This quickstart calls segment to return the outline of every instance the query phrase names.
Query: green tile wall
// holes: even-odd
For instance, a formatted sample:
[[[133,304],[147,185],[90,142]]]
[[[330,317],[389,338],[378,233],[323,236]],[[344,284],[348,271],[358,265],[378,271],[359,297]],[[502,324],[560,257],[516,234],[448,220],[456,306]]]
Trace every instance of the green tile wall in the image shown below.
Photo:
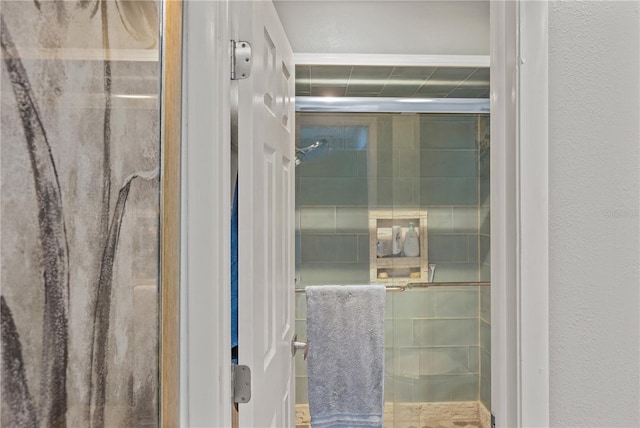
[[[421,175],[421,171],[424,171],[424,166],[421,166],[421,160],[423,157],[420,150],[412,149],[406,150],[393,150],[393,160],[396,161],[392,163],[393,169],[393,177],[412,177],[419,178]]]
[[[369,262],[368,261],[361,263],[305,263],[300,266],[297,274],[298,280],[298,284],[302,286],[311,285],[325,285],[332,284],[336,285],[357,284],[365,284],[369,283]]]
[[[317,235],[309,234],[303,236],[301,247],[301,255],[303,263],[323,262],[333,262],[358,263],[358,240],[357,235],[340,235],[336,234],[330,235]]]
[[[361,233],[368,234],[368,207],[339,206],[335,208],[336,224],[336,232],[341,233]]]
[[[414,324],[413,319],[394,319],[393,321],[386,323],[393,326],[391,340],[386,343],[390,346],[397,347],[402,347],[413,346],[414,338]]]
[[[436,314],[436,292],[429,289],[425,290],[410,290],[400,293],[389,295],[389,299],[392,299],[395,319],[408,319],[431,318],[435,318]]]
[[[435,347],[420,350],[419,359],[419,371],[421,375],[436,375],[459,374],[464,374],[477,373],[477,368],[473,371],[470,366],[470,349],[473,347]]]
[[[432,234],[428,236],[428,257],[429,263],[452,262],[473,262],[477,263],[477,258],[474,260],[470,260],[469,253],[469,235],[463,234],[450,234],[446,235],[436,234]]]
[[[420,116],[420,129],[421,147],[427,149],[464,149],[477,150],[477,115],[451,115],[429,114]]]
[[[467,263],[455,262],[457,263],[447,263],[443,262],[437,263],[437,268],[435,276],[435,282],[473,282],[478,280],[478,261],[472,261]]]
[[[454,207],[446,206],[441,207],[437,206],[432,206],[428,208],[428,219],[427,226],[429,236],[433,233],[449,233],[453,232],[453,211]]]
[[[481,234],[479,237],[480,261],[481,264],[485,264],[490,267],[491,258],[490,247],[490,235]]]
[[[436,402],[459,401],[473,401],[478,399],[479,380],[477,374],[466,374],[462,375],[451,375],[421,376],[417,390],[417,394],[421,401]],[[426,399],[422,400],[423,396]]]
[[[490,221],[489,200],[483,203],[480,207],[480,216],[479,220],[480,228],[480,233],[489,236],[490,234]]]
[[[436,293],[436,316],[439,318],[477,318],[479,314],[479,295],[477,287],[467,287],[473,290],[465,291],[456,291],[438,290]]]
[[[469,235],[469,261],[476,261],[480,264],[480,235],[476,234],[472,234],[474,235]]]
[[[296,170],[296,199],[298,222],[297,286],[332,284],[369,284],[369,263],[368,210],[375,207],[420,207],[428,210],[428,262],[437,264],[436,281],[472,282],[490,279],[488,135],[483,134],[489,120],[475,115],[374,115],[377,146],[374,158],[366,149],[356,151],[348,141],[343,142],[344,149],[335,149],[326,158],[304,161]],[[490,324],[489,287],[464,286],[441,289],[422,289],[387,294],[385,330],[386,351],[385,400],[399,402],[454,401],[481,400],[490,408],[490,366]],[[296,358],[297,403],[307,402],[306,366]],[[306,327],[305,295],[299,293],[296,297],[296,327],[299,338]],[[377,159],[373,169],[367,165],[368,159]],[[376,206],[368,199],[373,194]],[[375,176],[367,177],[374,170]]]
[[[297,202],[302,206],[307,205],[321,206],[342,205],[357,205],[368,206],[368,193],[367,178],[363,177],[298,177],[300,184],[300,190],[296,195]]]
[[[479,347],[475,346],[476,347],[470,347],[469,350],[469,368],[470,372],[475,373],[479,373],[480,363]]]
[[[420,179],[420,202],[423,206],[436,205],[478,205],[478,185],[479,179],[476,177],[429,177]]]
[[[478,177],[478,154],[477,150],[422,150],[421,154],[413,154],[413,159],[420,161],[421,168],[419,172],[421,177],[470,177],[474,178]]]
[[[362,158],[358,156],[359,151],[355,150],[340,150],[328,154],[326,157],[316,158],[310,161],[303,160],[304,163],[296,170],[296,174],[300,177],[351,177],[358,176],[358,165],[362,162],[366,172],[366,158]]]
[[[491,396],[490,392],[491,378],[491,357],[490,350],[491,346],[490,339],[490,325],[481,319],[480,324],[480,384],[480,399],[487,409],[491,410]]]
[[[482,286],[480,289],[480,319],[486,323],[490,325],[491,321],[490,302],[490,287],[486,286]]]
[[[479,121],[479,161],[480,193],[479,210],[480,216],[479,247],[480,281],[490,281],[491,260],[490,249],[490,123],[488,117],[481,117]],[[487,409],[491,410],[491,375],[490,371],[491,365],[491,340],[490,336],[491,328],[490,287],[484,286],[480,288],[480,375],[480,399]]]
[[[475,206],[453,206],[453,229],[458,233],[467,233],[478,234],[479,228],[479,217],[478,208]]]
[[[333,206],[312,206],[310,207],[302,207],[299,209],[300,215],[300,229],[305,231],[305,233],[336,233],[336,208]]]
[[[474,319],[442,319],[426,320],[420,319],[414,320],[414,346],[475,346],[478,342],[478,318]]]

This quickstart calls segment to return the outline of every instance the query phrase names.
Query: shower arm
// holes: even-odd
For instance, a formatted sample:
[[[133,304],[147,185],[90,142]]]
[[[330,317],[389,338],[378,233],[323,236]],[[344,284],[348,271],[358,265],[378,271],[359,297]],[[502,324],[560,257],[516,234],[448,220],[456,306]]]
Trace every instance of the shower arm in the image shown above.
[[[307,155],[308,153],[325,144],[328,143],[327,139],[323,138],[317,140],[312,144],[303,148],[295,148],[295,166],[299,166],[301,163],[301,159],[299,155]]]
[[[317,140],[313,143],[308,146],[301,148],[296,148],[295,150],[296,154],[307,154],[312,151],[321,146],[328,143],[328,139],[322,138]]]

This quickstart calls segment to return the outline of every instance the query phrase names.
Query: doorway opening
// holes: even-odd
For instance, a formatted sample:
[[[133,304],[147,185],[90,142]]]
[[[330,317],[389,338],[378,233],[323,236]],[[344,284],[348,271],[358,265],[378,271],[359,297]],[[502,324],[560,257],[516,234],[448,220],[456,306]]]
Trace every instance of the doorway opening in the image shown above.
[[[418,426],[490,426],[491,394],[490,246],[489,75],[488,67],[436,67],[300,65],[296,66],[296,146],[299,153],[296,171],[296,286],[381,283],[400,286],[401,292],[387,293],[385,329],[385,427]],[[409,257],[401,252],[394,258],[390,247],[385,250],[385,234],[397,225],[405,236],[410,222],[416,225],[422,245],[418,256]],[[296,358],[296,425],[309,424],[306,369],[303,359]],[[296,293],[296,330],[299,335],[307,329],[303,293]]]

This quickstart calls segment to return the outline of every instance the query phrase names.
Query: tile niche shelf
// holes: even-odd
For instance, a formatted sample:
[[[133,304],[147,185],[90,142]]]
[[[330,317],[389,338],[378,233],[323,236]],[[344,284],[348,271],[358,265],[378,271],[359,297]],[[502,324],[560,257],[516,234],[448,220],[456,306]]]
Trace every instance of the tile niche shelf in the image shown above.
[[[400,284],[412,281],[428,281],[428,261],[427,256],[428,252],[427,233],[427,211],[418,209],[393,209],[389,210],[373,210],[369,212],[370,272],[370,283]],[[418,257],[406,257],[401,254],[397,256],[379,256],[378,242],[384,241],[384,254],[391,253],[392,249],[392,242],[380,238],[392,236],[392,226],[401,226],[401,247],[403,247],[405,235],[409,228],[412,222],[418,235],[420,252]]]

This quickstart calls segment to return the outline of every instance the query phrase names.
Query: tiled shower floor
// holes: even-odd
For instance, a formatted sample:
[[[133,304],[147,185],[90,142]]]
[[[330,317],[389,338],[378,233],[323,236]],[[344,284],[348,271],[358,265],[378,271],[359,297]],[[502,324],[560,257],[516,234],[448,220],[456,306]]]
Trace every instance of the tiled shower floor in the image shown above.
[[[481,425],[479,421],[443,421],[441,422],[430,422],[423,424],[417,424],[410,422],[385,422],[384,427],[387,428],[481,428]],[[306,424],[296,425],[296,428],[310,428],[310,425]]]
[[[385,403],[384,420],[384,428],[490,428],[490,412],[479,402],[452,402],[448,403],[401,403],[394,405],[390,403]],[[296,428],[310,428],[310,421],[308,405],[297,404],[296,409]]]
[[[394,428],[413,428],[411,427],[418,428],[480,428],[480,421],[442,421],[440,422],[427,422],[429,423],[415,425],[411,423],[396,423],[389,426],[389,428],[393,427]]]

